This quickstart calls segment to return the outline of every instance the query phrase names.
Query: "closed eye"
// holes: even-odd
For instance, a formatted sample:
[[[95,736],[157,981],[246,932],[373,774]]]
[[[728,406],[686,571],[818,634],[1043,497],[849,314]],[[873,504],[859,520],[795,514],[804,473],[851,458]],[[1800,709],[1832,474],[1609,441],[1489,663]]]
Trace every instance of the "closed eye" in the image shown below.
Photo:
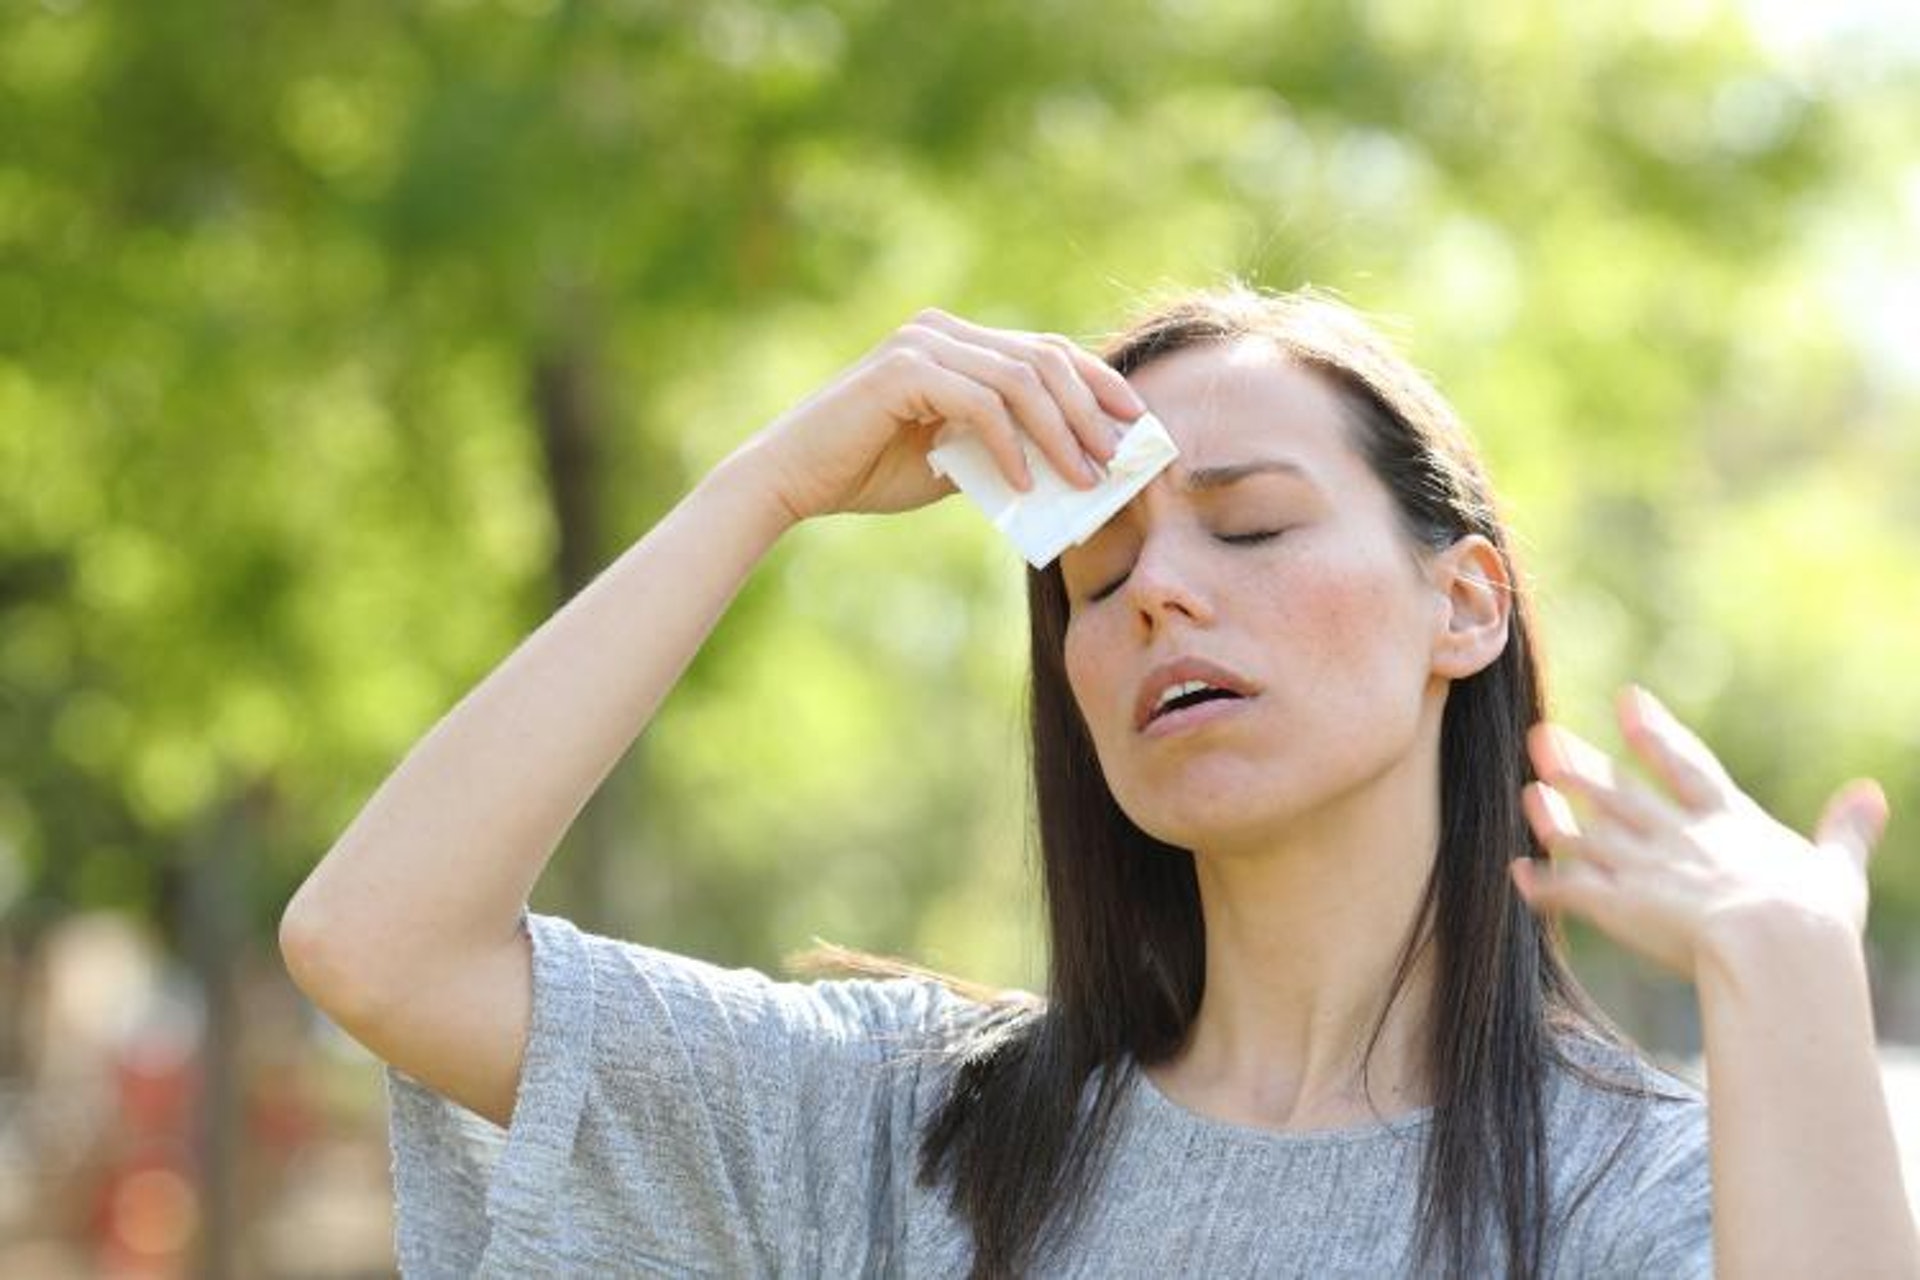
[[[1280,536],[1285,530],[1273,530],[1231,535],[1217,535],[1220,541],[1234,545],[1252,545],[1267,542]],[[1088,603],[1099,602],[1112,594],[1125,582],[1126,575],[1124,574],[1112,583],[1087,597]]]

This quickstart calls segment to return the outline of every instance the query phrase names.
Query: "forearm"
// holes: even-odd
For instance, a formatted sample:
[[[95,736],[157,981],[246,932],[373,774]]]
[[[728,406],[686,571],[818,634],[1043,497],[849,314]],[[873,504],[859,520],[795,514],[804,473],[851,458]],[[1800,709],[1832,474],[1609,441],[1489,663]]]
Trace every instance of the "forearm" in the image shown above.
[[[372,962],[403,975],[417,959],[496,945],[512,936],[527,897],[570,824],[664,700],[753,568],[793,521],[737,455],[706,478],[658,524],[525,640],[422,739],[374,795],[295,896],[282,927],[289,951],[324,951],[316,973]],[[397,954],[403,939],[418,955]]]
[[[1859,943],[1842,925],[1775,915],[1721,932],[1703,954],[1697,979],[1707,1060],[1716,1271],[1726,1277],[1835,1275],[1884,1277],[1920,1275],[1920,1255],[1880,1077],[1865,964]]]

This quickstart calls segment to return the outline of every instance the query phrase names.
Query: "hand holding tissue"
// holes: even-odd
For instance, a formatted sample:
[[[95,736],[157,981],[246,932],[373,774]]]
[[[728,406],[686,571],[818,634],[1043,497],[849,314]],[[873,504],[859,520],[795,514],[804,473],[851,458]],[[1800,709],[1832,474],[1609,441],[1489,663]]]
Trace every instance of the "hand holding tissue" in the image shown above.
[[[1010,485],[977,434],[964,434],[929,451],[927,461],[934,473],[950,478],[1014,544],[1034,569],[1045,568],[1067,548],[1085,541],[1112,517],[1179,454],[1163,424],[1150,413],[1144,413],[1129,425],[1106,469],[1106,478],[1092,489],[1078,489],[1062,478],[1026,437],[1022,440],[1034,486],[1024,493]]]

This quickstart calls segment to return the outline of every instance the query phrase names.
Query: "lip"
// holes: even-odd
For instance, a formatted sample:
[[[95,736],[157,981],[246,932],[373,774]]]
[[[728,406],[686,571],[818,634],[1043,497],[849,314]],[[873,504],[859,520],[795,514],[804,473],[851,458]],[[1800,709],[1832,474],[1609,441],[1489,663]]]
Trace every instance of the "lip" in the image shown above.
[[[1187,656],[1169,661],[1153,668],[1140,685],[1134,708],[1134,725],[1137,732],[1148,733],[1160,722],[1151,719],[1163,691],[1169,687],[1189,680],[1198,680],[1240,695],[1242,699],[1250,699],[1259,692],[1259,687],[1242,675],[1209,660],[1195,656]],[[1237,706],[1237,702],[1221,702],[1218,707],[1221,711]],[[1193,711],[1204,710],[1215,704],[1204,704]],[[1190,723],[1201,723],[1200,717],[1195,717]]]
[[[1169,712],[1151,721],[1140,733],[1143,738],[1152,739],[1190,732],[1244,712],[1254,699],[1251,695],[1238,699],[1217,699]]]

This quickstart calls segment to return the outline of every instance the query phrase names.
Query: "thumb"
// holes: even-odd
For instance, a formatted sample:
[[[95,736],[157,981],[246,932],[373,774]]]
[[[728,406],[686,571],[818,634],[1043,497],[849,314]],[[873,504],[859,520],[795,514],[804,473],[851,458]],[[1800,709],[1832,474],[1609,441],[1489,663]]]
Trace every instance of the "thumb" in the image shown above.
[[[1877,782],[1869,779],[1858,779],[1843,786],[1829,799],[1815,832],[1816,844],[1844,849],[1864,872],[1872,850],[1884,831],[1890,811],[1885,793]]]

